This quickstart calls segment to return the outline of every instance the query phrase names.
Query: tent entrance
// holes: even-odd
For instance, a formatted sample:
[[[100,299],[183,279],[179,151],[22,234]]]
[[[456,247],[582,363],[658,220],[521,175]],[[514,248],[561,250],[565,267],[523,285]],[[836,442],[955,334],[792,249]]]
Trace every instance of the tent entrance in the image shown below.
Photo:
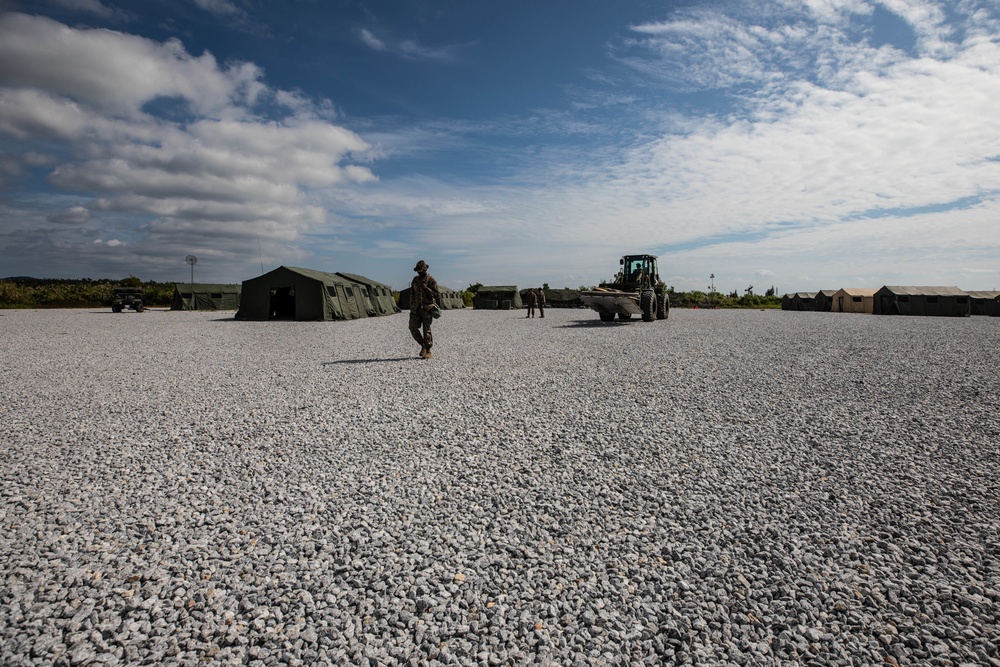
[[[271,289],[270,302],[270,320],[295,320],[295,295],[294,286],[289,287],[280,287]]]

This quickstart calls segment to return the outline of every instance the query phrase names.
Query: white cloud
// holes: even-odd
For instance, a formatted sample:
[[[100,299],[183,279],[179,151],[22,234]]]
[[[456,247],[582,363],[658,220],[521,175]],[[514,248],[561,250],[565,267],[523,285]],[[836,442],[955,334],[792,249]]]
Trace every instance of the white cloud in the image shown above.
[[[48,221],[60,224],[64,224],[79,225],[85,223],[88,219],[90,215],[88,209],[83,206],[77,205],[55,213],[48,217]]]
[[[244,62],[222,70],[209,52],[196,57],[187,53],[179,41],[173,40],[163,43],[108,30],[85,30],[73,29],[47,18],[12,13],[0,16],[0,82],[3,86],[35,91],[39,94],[71,100],[99,112],[131,117],[141,116],[143,105],[159,98],[180,98],[195,113],[216,116],[245,113],[240,104],[252,103],[261,90],[259,69]]]
[[[369,29],[361,28],[358,33],[361,40],[366,46],[378,52],[393,53],[403,58],[417,60],[426,60],[449,61],[453,59],[458,46],[452,45],[437,47],[428,46],[412,39],[407,39],[396,42],[389,42],[377,36]]]
[[[244,11],[228,0],[195,0],[195,4],[200,8],[206,11],[217,15],[226,17],[231,16],[242,16],[246,14]]]
[[[385,42],[375,36],[372,32],[367,29],[361,29],[359,33],[362,41],[364,43],[371,48],[377,51],[386,51],[387,49]]]
[[[93,202],[53,213],[48,220],[58,224],[89,222],[100,225],[100,215],[137,214],[132,224],[141,233],[155,235],[162,248],[174,245],[170,236],[250,234],[288,242],[327,220],[325,213],[313,200],[312,190],[375,181],[369,166],[351,162],[367,160],[369,145],[355,133],[326,121],[313,111],[320,107],[296,94],[267,88],[260,80],[260,69],[248,62],[221,67],[209,52],[194,58],[176,41],[161,43],[113,31],[74,29],[45,18],[11,14],[0,17],[0,131],[24,143],[38,138],[64,142],[62,153],[49,173],[50,184],[68,191],[91,193]],[[156,116],[150,102],[170,96],[184,101],[192,115],[184,124]],[[253,104],[263,95],[294,111],[282,119],[257,118]],[[110,248],[125,242],[115,238],[100,244]]]

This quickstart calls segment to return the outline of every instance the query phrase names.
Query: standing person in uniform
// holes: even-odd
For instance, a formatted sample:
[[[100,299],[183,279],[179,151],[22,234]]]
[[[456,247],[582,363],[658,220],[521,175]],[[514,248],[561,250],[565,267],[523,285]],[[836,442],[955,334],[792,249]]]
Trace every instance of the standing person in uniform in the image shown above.
[[[540,315],[539,316],[540,318],[544,318],[544,308],[546,301],[545,293],[543,288],[538,288],[538,307]]]
[[[411,282],[411,300],[409,320],[409,329],[414,339],[421,344],[421,350],[419,356],[424,359],[432,358],[431,349],[433,342],[431,327],[434,318],[440,315],[438,303],[440,299],[438,287],[435,279],[427,273],[429,267],[424,260],[420,260],[413,269],[418,274]]]
[[[527,314],[525,318],[534,317],[534,312],[537,299],[537,296],[534,288],[530,288],[526,296],[526,302]]]

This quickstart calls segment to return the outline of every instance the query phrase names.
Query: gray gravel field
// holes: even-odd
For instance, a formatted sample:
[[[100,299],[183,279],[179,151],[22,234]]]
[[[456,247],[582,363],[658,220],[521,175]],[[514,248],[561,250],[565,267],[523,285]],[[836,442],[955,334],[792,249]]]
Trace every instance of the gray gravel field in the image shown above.
[[[231,313],[148,312],[113,314],[108,310],[0,311],[0,665],[943,665],[1000,665],[1000,355],[1000,318],[937,319],[771,311],[674,310],[668,321],[601,323],[590,310],[554,310],[526,322],[522,312],[448,311],[435,324],[434,360],[418,360],[405,315],[337,323],[235,322]]]

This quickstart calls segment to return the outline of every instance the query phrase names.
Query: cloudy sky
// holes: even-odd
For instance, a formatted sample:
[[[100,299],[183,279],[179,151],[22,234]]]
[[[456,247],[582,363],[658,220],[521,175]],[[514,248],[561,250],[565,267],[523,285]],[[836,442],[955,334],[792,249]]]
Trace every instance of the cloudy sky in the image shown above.
[[[660,254],[662,275],[676,289],[707,289],[712,273],[720,290],[789,291],[896,284],[955,285],[968,289],[1000,289],[1000,9],[994,0],[620,0],[553,0],[492,3],[457,0],[0,0],[0,277],[191,279],[185,255],[197,255],[196,281],[239,282],[281,265],[360,273],[400,288],[407,285],[416,259],[425,259],[440,283],[461,289],[473,282],[576,287],[611,277],[623,252]]]

